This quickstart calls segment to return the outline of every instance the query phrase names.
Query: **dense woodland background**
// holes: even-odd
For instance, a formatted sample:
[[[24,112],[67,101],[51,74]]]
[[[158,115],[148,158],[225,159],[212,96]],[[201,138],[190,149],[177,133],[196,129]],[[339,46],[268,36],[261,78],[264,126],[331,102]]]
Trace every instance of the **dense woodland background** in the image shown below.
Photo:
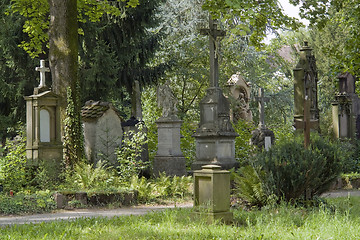
[[[141,0],[135,8],[127,6],[128,2],[111,2],[111,6],[117,9],[119,14],[98,7],[91,1],[87,5],[80,0],[78,5],[79,15],[79,72],[81,105],[88,99],[110,101],[121,111],[125,120],[131,116],[132,84],[134,80],[140,80],[143,96],[144,121],[151,126],[159,113],[156,104],[155,90],[157,85],[169,80],[178,100],[179,117],[185,121],[184,128],[194,128],[199,116],[198,103],[208,85],[208,41],[206,37],[199,34],[199,29],[207,26],[208,11],[220,19],[220,27],[228,33],[221,42],[220,85],[223,87],[232,74],[239,72],[252,86],[253,97],[259,87],[265,88],[265,92],[272,97],[266,108],[266,124],[273,128],[284,126],[290,127],[292,123],[293,98],[292,69],[296,63],[299,47],[305,39],[314,50],[319,72],[319,105],[321,113],[321,126],[323,134],[330,134],[331,113],[330,108],[336,88],[336,77],[340,72],[348,71],[357,76],[359,57],[359,39],[357,34],[359,27],[359,9],[357,1],[344,0],[340,1],[290,1],[301,4],[302,16],[310,20],[310,25],[306,29],[293,19],[287,17],[279,11],[279,2],[267,0],[260,3],[252,1],[233,2],[211,1]],[[48,59],[47,37],[47,26],[46,1],[38,1],[32,6],[32,0],[4,0],[0,5],[2,27],[0,31],[0,133],[3,144],[7,136],[14,136],[18,123],[25,123],[25,104],[23,96],[31,95],[34,87],[38,85],[38,73],[34,71],[40,59]],[[265,36],[274,31],[277,37],[266,44],[262,41]],[[257,104],[254,100],[251,105],[253,112],[255,125],[258,120]]]

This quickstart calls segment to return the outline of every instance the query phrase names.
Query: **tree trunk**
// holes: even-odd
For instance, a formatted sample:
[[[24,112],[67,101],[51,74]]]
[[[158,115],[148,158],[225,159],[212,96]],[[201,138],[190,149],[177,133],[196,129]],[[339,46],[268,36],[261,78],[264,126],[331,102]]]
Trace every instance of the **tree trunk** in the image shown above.
[[[49,0],[50,12],[49,43],[49,55],[52,78],[52,90],[62,98],[61,111],[61,122],[65,124],[61,127],[64,138],[64,158],[67,167],[72,167],[74,163],[82,157],[82,137],[80,117],[79,87],[78,70],[78,33],[77,10],[77,0]]]

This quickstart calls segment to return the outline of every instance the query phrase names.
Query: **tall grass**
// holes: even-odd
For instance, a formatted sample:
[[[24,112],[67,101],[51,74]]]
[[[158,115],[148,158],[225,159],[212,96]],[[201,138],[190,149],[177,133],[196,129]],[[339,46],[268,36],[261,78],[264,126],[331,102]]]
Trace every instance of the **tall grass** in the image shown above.
[[[13,226],[0,229],[0,239],[116,239],[360,239],[360,221],[358,217],[360,212],[360,197],[331,199],[330,204],[310,209],[298,208],[285,204],[267,209],[250,211],[234,210],[235,223],[233,225],[213,224],[209,225],[204,219],[195,218],[190,209],[184,209],[166,210],[162,212],[151,213],[143,216],[126,216],[109,219],[103,218],[82,219],[74,221],[59,221],[47,223]],[[331,205],[336,207],[329,207]]]

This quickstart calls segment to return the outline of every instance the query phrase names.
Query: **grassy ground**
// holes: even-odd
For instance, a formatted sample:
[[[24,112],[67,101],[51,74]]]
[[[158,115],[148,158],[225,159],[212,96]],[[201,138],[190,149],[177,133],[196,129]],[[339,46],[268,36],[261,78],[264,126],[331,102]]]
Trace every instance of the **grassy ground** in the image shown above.
[[[343,198],[331,199],[328,204],[318,208],[305,209],[292,207],[285,204],[272,208],[250,211],[234,210],[235,223],[233,225],[213,224],[209,225],[202,219],[194,219],[190,209],[178,209],[148,214],[144,216],[127,216],[108,219],[99,218],[91,219],[82,219],[74,221],[59,221],[48,223],[35,224],[7,227],[0,230],[0,239],[108,239],[227,239],[360,239],[360,197]]]

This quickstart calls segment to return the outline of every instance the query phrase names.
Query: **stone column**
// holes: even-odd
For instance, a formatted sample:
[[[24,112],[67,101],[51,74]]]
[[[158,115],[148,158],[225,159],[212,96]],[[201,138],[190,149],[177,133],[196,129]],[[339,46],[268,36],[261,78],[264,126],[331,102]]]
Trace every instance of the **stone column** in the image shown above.
[[[166,118],[162,117],[156,121],[158,128],[158,149],[157,154],[154,159],[153,168],[153,172],[156,177],[163,172],[167,175],[174,176],[174,175],[181,176],[187,175],[186,174],[185,158],[183,155],[180,146],[180,140],[181,136],[180,133],[180,129],[182,122],[175,116]]]

